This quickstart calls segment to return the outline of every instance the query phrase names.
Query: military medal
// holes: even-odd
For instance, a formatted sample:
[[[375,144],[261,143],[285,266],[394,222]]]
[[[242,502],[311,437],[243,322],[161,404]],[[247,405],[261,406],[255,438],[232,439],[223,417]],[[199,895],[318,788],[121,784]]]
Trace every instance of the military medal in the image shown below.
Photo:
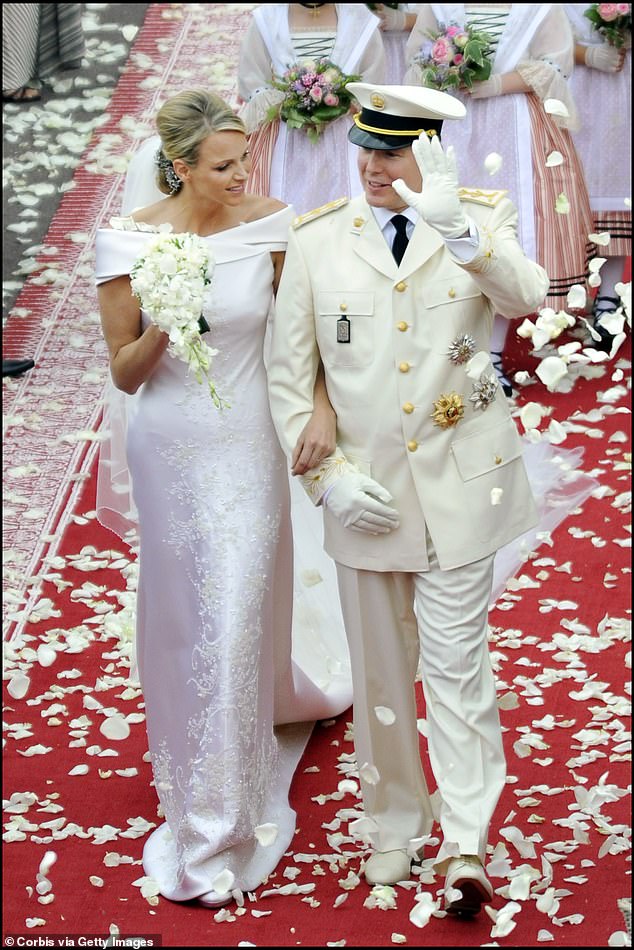
[[[337,342],[349,344],[351,339],[350,332],[350,320],[343,314],[337,321]]]

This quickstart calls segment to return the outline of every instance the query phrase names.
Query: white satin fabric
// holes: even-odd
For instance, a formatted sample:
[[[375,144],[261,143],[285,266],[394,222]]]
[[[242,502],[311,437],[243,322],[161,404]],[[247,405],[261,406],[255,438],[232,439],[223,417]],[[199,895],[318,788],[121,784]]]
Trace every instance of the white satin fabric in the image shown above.
[[[272,291],[271,251],[284,249],[293,209],[287,208],[259,221],[245,224],[207,238],[217,266],[202,310],[211,328],[208,341],[219,350],[211,369],[218,391],[231,407],[220,412],[213,405],[207,388],[188,376],[184,363],[166,354],[141,390],[127,427],[127,455],[138,517],[140,542],[137,617],[137,658],[146,707],[148,737],[156,788],[166,820],[144,845],[144,871],[158,881],[163,896],[182,902],[214,889],[214,879],[227,868],[234,876],[233,888],[253,890],[270,874],[292,842],[296,817],[287,800],[291,779],[315,720],[339,714],[352,703],[349,660],[338,603],[318,576],[334,577],[334,568],[323,553],[319,533],[320,514],[306,501],[304,529],[310,540],[310,558],[297,566],[294,597],[288,469],[270,418],[263,352]],[[147,232],[101,229],[97,238],[97,278],[100,283],[128,272],[149,238]],[[256,829],[270,823],[277,829],[274,843],[260,843]]]

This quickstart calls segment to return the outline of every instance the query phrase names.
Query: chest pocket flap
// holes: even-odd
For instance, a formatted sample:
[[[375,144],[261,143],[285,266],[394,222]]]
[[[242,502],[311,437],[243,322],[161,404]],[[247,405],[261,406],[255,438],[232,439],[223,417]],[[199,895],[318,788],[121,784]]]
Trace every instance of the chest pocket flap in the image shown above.
[[[483,294],[475,281],[465,274],[458,273],[455,277],[430,281],[422,290],[422,295],[424,306],[429,309],[442,305],[479,297]]]
[[[320,291],[317,295],[317,308],[319,313],[325,315],[335,314],[338,316],[352,314],[371,317],[374,313],[374,294],[370,292],[344,291]]]
[[[453,442],[452,451],[463,482],[496,470],[523,455],[522,443],[515,424],[511,417],[500,424]]]

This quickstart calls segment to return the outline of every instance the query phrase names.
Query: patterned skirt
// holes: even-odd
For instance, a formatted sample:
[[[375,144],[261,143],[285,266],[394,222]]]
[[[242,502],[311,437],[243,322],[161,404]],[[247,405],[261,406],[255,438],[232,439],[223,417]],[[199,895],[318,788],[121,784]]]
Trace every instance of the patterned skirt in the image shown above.
[[[39,77],[46,77],[61,67],[79,66],[85,49],[83,30],[81,20],[82,5],[78,3],[45,3],[39,5],[41,10],[37,72]]]
[[[24,86],[36,87],[39,24],[40,20],[40,5],[35,3],[5,3],[2,8],[2,25],[3,29],[2,44],[3,55],[2,68],[2,92],[11,93],[20,89]]]
[[[573,284],[585,285],[588,258],[597,255],[596,247],[588,241],[588,235],[593,232],[594,224],[587,189],[581,164],[569,132],[558,127],[544,111],[543,104],[535,95],[529,94],[527,98],[531,117],[532,135],[532,155],[534,175],[534,196],[537,260],[547,271],[551,284],[544,304],[557,310],[565,308],[567,294]],[[566,214],[555,211],[557,199],[562,193],[569,201],[569,210]],[[546,167],[546,159],[555,150],[563,156],[563,163],[552,167]]]

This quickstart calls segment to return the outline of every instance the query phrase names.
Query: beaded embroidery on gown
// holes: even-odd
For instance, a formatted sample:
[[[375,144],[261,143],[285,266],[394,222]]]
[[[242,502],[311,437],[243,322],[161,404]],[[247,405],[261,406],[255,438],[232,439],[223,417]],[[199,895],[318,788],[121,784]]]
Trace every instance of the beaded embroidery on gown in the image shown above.
[[[231,407],[221,412],[214,407],[206,387],[188,376],[185,364],[166,353],[140,391],[128,425],[127,450],[139,520],[140,549],[137,618],[137,658],[146,707],[148,735],[156,788],[166,820],[147,840],[143,857],[145,872],[157,880],[163,896],[182,902],[212,890],[214,878],[227,868],[235,877],[234,888],[254,890],[274,868],[289,846],[295,830],[295,813],[287,802],[291,779],[315,720],[339,714],[351,704],[349,665],[343,630],[326,608],[321,616],[318,595],[295,610],[293,638],[302,640],[291,659],[291,616],[293,612],[293,558],[287,466],[270,417],[263,351],[272,293],[272,250],[283,250],[294,211],[288,208],[207,238],[217,265],[203,306],[211,344],[219,350],[211,370],[218,390]],[[97,238],[97,279],[100,283],[129,272],[149,236],[144,230],[100,229]],[[258,841],[257,827],[271,824],[277,828],[274,843]],[[315,566],[326,558],[316,540]]]

